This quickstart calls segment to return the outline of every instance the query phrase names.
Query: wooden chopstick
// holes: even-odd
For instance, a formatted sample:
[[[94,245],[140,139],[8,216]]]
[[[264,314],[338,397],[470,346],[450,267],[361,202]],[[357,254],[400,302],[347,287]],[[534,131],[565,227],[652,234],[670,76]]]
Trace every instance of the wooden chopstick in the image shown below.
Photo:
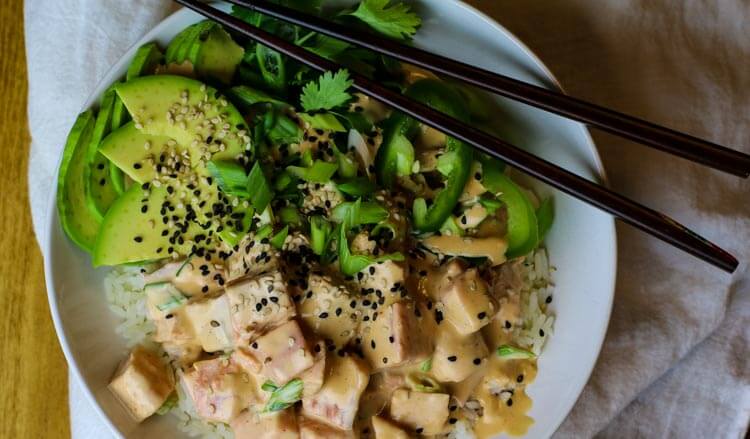
[[[746,178],[750,175],[750,155],[634,117],[541,87],[454,60],[383,37],[348,27],[263,0],[227,0],[231,3],[251,9],[277,19],[285,21],[397,59],[481,88],[488,91],[598,128],[602,130],[725,172]]]
[[[387,88],[354,71],[350,75],[354,83],[353,88],[374,98],[430,126],[471,145],[483,152],[500,159],[522,171],[552,186],[608,213],[678,248],[730,273],[736,269],[738,262],[732,255],[668,217],[612,191],[585,179],[525,151]],[[197,0],[175,0],[179,3],[229,28],[319,71],[338,71],[341,66],[271,34]]]

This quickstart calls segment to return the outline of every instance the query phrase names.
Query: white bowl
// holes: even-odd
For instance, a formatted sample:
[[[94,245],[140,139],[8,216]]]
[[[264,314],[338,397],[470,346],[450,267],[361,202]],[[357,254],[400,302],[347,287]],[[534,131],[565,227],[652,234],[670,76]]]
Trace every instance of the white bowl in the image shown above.
[[[561,193],[555,191],[556,220],[546,242],[551,262],[557,269],[553,276],[556,286],[552,308],[556,316],[555,330],[538,362],[538,377],[528,390],[534,402],[530,414],[536,420],[527,437],[541,438],[550,436],[569,412],[587,381],[598,355],[607,328],[613,299],[616,268],[616,236],[612,217]],[[53,193],[50,200],[50,218],[48,238],[44,245],[46,282],[53,320],[70,368],[83,385],[85,393],[102,418],[116,435],[141,438],[182,437],[172,416],[156,417],[138,425],[133,422],[105,388],[118,363],[127,353],[125,342],[114,332],[118,321],[108,308],[103,289],[103,277],[107,269],[93,269],[88,256],[76,248],[65,236],[60,226]],[[542,86],[560,88],[553,76],[527,48],[504,28],[474,9],[456,0],[419,0],[417,4],[424,23],[415,41],[417,46]],[[493,117],[511,142],[591,180],[604,181],[604,171],[590,136],[582,125],[505,99],[498,99],[499,113]],[[166,19],[145,36],[110,70],[86,104],[86,108],[92,105],[111,83],[123,76],[137,47],[153,40],[165,46],[181,29],[202,18],[189,10],[181,10]],[[550,193],[548,188],[537,186],[538,191]]]

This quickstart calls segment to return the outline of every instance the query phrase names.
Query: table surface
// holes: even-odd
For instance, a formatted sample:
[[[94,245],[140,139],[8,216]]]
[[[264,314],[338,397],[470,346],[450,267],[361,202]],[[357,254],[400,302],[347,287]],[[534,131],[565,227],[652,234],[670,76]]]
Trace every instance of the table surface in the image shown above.
[[[5,169],[0,174],[0,188],[4,189],[0,202],[0,247],[7,255],[0,259],[0,342],[2,346],[0,376],[0,438],[47,438],[70,437],[67,400],[67,367],[52,325],[45,289],[42,258],[34,237],[28,202],[27,179],[27,168],[30,140],[26,115],[27,87],[23,29],[23,0],[9,0],[0,10],[0,47],[4,48],[0,60],[0,94],[5,102],[0,107],[0,138],[4,139]]]

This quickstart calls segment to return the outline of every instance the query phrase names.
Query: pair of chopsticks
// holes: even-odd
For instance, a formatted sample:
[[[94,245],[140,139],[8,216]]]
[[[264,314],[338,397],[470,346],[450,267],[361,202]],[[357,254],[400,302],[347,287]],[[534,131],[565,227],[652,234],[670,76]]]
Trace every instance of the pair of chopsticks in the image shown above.
[[[585,123],[707,166],[742,177],[750,176],[750,156],[688,135],[542,88],[371,34],[362,32],[262,0],[229,0],[229,2],[264,14],[374,51],[473,85],[494,93]],[[372,97],[430,126],[471,145],[477,149],[501,160],[557,189],[611,214],[617,218],[713,265],[730,273],[736,269],[738,262],[732,255],[669,217],[490,135],[389,89],[362,75],[350,72],[356,90]],[[181,4],[231,29],[319,71],[337,71],[341,66],[215,8],[195,0],[175,0]]]

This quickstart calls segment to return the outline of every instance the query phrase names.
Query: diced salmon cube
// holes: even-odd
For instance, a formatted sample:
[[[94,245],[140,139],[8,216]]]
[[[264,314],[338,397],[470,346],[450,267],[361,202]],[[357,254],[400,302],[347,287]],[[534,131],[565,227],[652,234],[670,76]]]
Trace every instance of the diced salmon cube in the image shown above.
[[[268,238],[257,240],[254,234],[249,234],[240,242],[238,251],[234,252],[227,260],[227,281],[231,282],[247,276],[253,277],[279,270],[279,253],[274,247],[270,245]]]
[[[251,344],[249,352],[261,366],[261,373],[277,385],[281,386],[313,365],[314,359],[308,347],[299,325],[294,319],[272,330],[259,338]]]
[[[397,389],[391,397],[390,412],[391,418],[400,424],[407,426],[419,434],[428,435],[434,435],[443,432],[449,413],[449,405],[450,395],[441,393],[426,393],[416,392],[405,389]]]
[[[374,321],[370,320],[367,324],[370,329],[364,339],[362,350],[372,369],[380,369],[400,366],[406,363],[426,358],[431,351],[430,335],[423,332],[417,313],[422,313],[415,309],[417,305],[411,301],[402,301],[394,303],[380,312]]]
[[[259,386],[252,375],[248,373],[230,358],[220,358],[209,360],[199,361],[193,364],[192,368],[181,375],[182,383],[193,402],[196,413],[204,419],[209,421],[229,423],[243,410],[251,404],[260,400],[257,390]]]
[[[284,323],[294,317],[296,313],[295,307],[287,293],[287,287],[282,275],[278,270],[254,277],[244,279],[227,287],[226,292],[229,301],[231,321],[238,345],[248,346],[256,338],[262,334]]]
[[[234,346],[234,338],[230,316],[230,311],[227,295],[223,295],[214,297],[209,297],[196,301],[188,303],[185,307],[185,312],[186,318],[190,321],[198,342],[206,352],[215,352],[229,349]]]
[[[431,373],[441,382],[459,382],[467,378],[484,364],[488,355],[488,350],[483,338],[479,332],[468,335],[459,334],[452,325],[444,323],[439,325],[435,339],[435,348],[432,359]]]
[[[375,439],[409,439],[409,436],[407,432],[391,421],[381,416],[374,416],[371,421]]]
[[[357,301],[344,286],[336,283],[329,277],[317,274],[311,274],[308,278],[307,289],[303,294],[298,307],[301,318],[305,326],[321,337],[328,340],[338,347],[342,347],[354,337],[358,326],[361,312],[358,308]]]
[[[330,356],[330,366],[322,387],[316,394],[308,398],[303,398],[303,412],[305,416],[324,422],[341,429],[348,430],[352,429],[353,424],[358,408],[360,397],[367,386],[369,379],[369,368],[361,361],[351,356],[340,357],[336,356]]]
[[[118,368],[108,387],[127,410],[130,415],[139,423],[157,411],[174,390],[174,378],[171,368],[154,353],[139,346],[132,350],[128,357]]]
[[[235,439],[298,439],[300,436],[295,412],[293,408],[288,408],[284,410],[270,413],[263,413],[259,414],[252,410],[245,410],[230,423]]]
[[[303,392],[303,398],[308,398],[312,396],[320,390],[325,379],[326,365],[326,357],[327,355],[324,342],[318,342],[313,345],[313,351],[314,361],[313,366],[303,372],[300,376],[304,383]]]
[[[299,418],[300,439],[354,439],[358,436],[351,430],[343,430],[317,421],[303,416]]]

